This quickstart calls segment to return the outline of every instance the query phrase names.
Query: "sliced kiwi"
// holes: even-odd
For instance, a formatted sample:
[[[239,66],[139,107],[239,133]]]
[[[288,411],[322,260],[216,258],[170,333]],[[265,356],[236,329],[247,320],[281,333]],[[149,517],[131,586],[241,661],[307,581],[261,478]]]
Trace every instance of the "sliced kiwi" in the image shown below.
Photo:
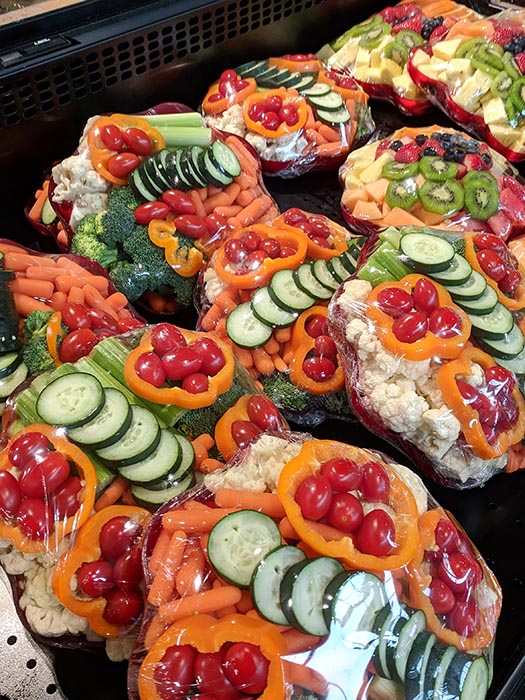
[[[475,52],[476,57],[483,61],[487,64],[498,70],[503,70],[504,66],[502,56],[503,58],[504,49],[498,44],[494,42],[489,42],[477,48]]]
[[[520,78],[522,74],[521,73],[517,63],[512,53],[507,51],[503,55],[502,59],[504,66],[505,70],[511,78],[516,79]]]
[[[487,171],[472,170],[467,172],[461,180],[461,185],[464,187],[470,186],[473,182],[481,180],[497,190],[498,188],[498,182],[495,176],[491,172]]]
[[[494,77],[496,77],[502,68],[498,68],[492,65],[478,55],[478,50],[470,58],[471,64],[474,68],[478,69],[483,72]]]
[[[374,26],[381,23],[382,19],[381,15],[375,14],[366,20],[356,25],[343,35],[347,38],[351,38],[361,36],[365,34]]]
[[[418,173],[419,167],[417,162],[409,163],[402,163],[400,162],[392,161],[385,164],[382,169],[382,176],[388,179],[397,181],[415,177]]]
[[[517,109],[521,116],[525,116],[525,76],[514,81],[511,86],[509,90],[509,96],[511,100]]]
[[[427,179],[421,186],[419,192],[421,202],[427,211],[446,216],[462,209],[464,200],[464,191],[460,184],[454,179],[449,179],[442,182],[433,182]]]
[[[402,44],[409,50],[416,46],[423,44],[424,40],[422,36],[418,33],[412,30],[402,30],[396,34],[396,38],[395,41]]]
[[[412,177],[404,180],[394,180],[390,181],[386,192],[385,199],[386,203],[391,207],[397,207],[408,210],[417,203],[419,198],[417,185]]]
[[[465,188],[464,203],[464,208],[474,219],[481,220],[487,220],[497,212],[499,205],[499,194],[498,189],[488,184],[488,182],[479,179],[471,181]]]
[[[513,128],[517,127],[523,116],[521,110],[519,110],[509,93],[509,95],[505,101],[505,109],[507,116],[509,124]]]
[[[503,70],[498,73],[494,78],[492,82],[490,90],[495,97],[499,97],[504,99],[508,96],[509,90],[513,82],[513,78],[506,72],[508,71]]]
[[[486,41],[483,37],[477,36],[479,37],[474,37],[463,42],[459,45],[455,53],[455,58],[470,58],[470,57],[478,47],[486,43]]]
[[[436,182],[442,182],[456,177],[458,170],[458,165],[454,162],[447,161],[440,156],[423,156],[419,162],[419,167],[422,174],[427,179]]]
[[[409,51],[405,45],[396,41],[394,41],[386,45],[384,49],[384,57],[390,59],[402,67],[405,66],[408,59]]]
[[[362,35],[358,44],[364,48],[374,48],[378,46],[384,36],[391,34],[391,26],[383,22],[382,21],[381,23],[377,23],[369,29],[366,33]]]

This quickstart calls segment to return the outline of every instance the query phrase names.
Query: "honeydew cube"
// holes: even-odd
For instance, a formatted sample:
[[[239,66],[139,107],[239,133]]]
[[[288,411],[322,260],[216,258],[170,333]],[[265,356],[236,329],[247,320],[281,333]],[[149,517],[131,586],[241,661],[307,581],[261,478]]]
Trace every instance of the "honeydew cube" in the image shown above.
[[[498,97],[494,97],[485,103],[482,108],[483,112],[483,118],[486,123],[490,125],[495,124],[503,124],[508,126],[508,118],[505,107],[505,104],[502,98]]]
[[[392,79],[392,86],[396,93],[408,99],[418,99],[422,98],[423,94],[418,88],[407,72],[403,72],[401,75],[397,76]]]
[[[451,39],[434,44],[432,48],[433,54],[435,57],[446,60],[450,60],[454,58],[457,50],[463,39]]]
[[[381,78],[380,82],[390,85],[395,77],[399,76],[403,73],[403,69],[394,61],[390,59],[384,58],[381,67]]]
[[[378,180],[382,175],[382,169],[385,164],[393,161],[394,157],[390,152],[385,151],[374,161],[359,174],[361,182],[368,183]]]

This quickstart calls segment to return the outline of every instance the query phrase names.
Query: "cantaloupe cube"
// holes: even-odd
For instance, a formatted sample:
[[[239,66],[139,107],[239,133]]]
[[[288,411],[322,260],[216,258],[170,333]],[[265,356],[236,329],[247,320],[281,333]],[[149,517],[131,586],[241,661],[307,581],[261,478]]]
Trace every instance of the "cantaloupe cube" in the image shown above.
[[[368,202],[370,198],[368,194],[364,188],[353,188],[349,189],[345,189],[342,196],[342,203],[349,211],[353,213],[355,207],[358,202]]]
[[[393,207],[389,213],[384,216],[382,224],[386,226],[393,226],[397,228],[410,225],[418,226],[422,226],[422,221],[411,213],[398,207]]]
[[[381,178],[377,180],[366,184],[364,188],[375,202],[383,202],[385,198],[387,189],[390,181],[386,178]]]
[[[365,220],[377,220],[382,218],[383,216],[381,211],[375,202],[366,202],[361,200],[357,201],[352,212],[355,217]]]

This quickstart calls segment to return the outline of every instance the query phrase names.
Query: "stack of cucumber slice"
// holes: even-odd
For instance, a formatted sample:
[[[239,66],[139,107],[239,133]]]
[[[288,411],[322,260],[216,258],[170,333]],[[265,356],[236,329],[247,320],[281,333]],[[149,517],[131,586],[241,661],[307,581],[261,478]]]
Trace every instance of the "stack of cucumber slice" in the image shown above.
[[[15,390],[26,378],[28,374],[28,370],[22,359],[21,353],[15,351],[4,353],[0,355],[0,417],[4,409],[5,403],[9,397]]]
[[[235,68],[235,71],[243,78],[253,78],[261,88],[271,89],[281,87],[297,89],[299,91],[310,88],[316,83],[318,75],[317,72],[297,72],[276,66],[271,66],[268,59],[262,60],[250,61]]]
[[[327,124],[332,126],[336,126],[344,124],[350,121],[350,115],[340,94],[332,89],[328,84],[320,82],[308,88],[299,91],[307,100],[310,105],[314,110],[318,119]]]

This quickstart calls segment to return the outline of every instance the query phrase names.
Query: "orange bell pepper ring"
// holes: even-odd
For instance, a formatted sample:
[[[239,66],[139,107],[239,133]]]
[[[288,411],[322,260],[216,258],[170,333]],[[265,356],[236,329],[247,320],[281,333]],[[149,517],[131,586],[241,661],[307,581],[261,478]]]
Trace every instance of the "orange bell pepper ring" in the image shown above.
[[[277,228],[264,224],[255,224],[228,237],[228,240],[240,239],[247,231],[252,231],[258,234],[262,239],[273,238],[277,240],[281,246],[293,249],[294,253],[286,257],[272,258],[268,257],[262,260],[261,264],[256,268],[243,274],[237,274],[227,256],[224,244],[218,249],[213,259],[213,264],[215,271],[219,277],[233,287],[244,289],[256,289],[266,285],[277,271],[283,269],[296,269],[305,259],[307,254],[308,238],[304,232],[284,225]]]
[[[423,275],[415,274],[410,274],[398,282],[384,282],[375,287],[368,296],[366,312],[367,317],[374,322],[376,332],[382,345],[390,352],[407,360],[419,361],[436,357],[447,359],[457,357],[470,338],[471,324],[469,317],[460,307],[455,304],[447,290],[440,284],[433,282],[438,294],[439,308],[447,307],[452,309],[460,319],[460,325],[457,333],[451,337],[447,338],[439,337],[428,329],[423,337],[411,343],[398,340],[393,331],[394,319],[381,310],[378,303],[378,296],[383,290],[392,289],[401,289],[411,294],[419,280],[426,279]]]
[[[214,83],[209,89],[202,102],[202,109],[206,115],[214,115],[222,113],[235,104],[242,104],[246,98],[256,92],[257,88],[257,82],[252,78],[246,78],[242,81],[248,83],[245,87],[237,91],[230,89],[225,96],[219,92],[219,82]]]
[[[500,614],[502,602],[502,594],[501,589],[496,578],[481,558],[476,556],[477,552],[472,546],[472,554],[482,567],[485,584],[491,592],[490,597],[484,588],[482,599],[478,599],[474,588],[473,595],[476,601],[480,615],[481,623],[479,630],[473,635],[468,637],[460,635],[446,626],[442,619],[436,615],[431,601],[429,597],[429,586],[432,580],[429,563],[425,561],[425,551],[437,551],[435,531],[438,524],[442,519],[452,520],[449,515],[443,508],[436,508],[427,511],[420,516],[418,525],[420,542],[416,556],[406,567],[407,577],[409,582],[408,601],[410,605],[424,612],[428,629],[434,633],[444,643],[466,651],[480,650],[489,645],[495,636],[497,622]]]
[[[243,118],[247,129],[263,136],[268,139],[275,139],[298,131],[304,127],[308,118],[308,109],[306,100],[296,90],[283,88],[278,88],[255,93],[247,97],[243,106]],[[276,95],[282,99],[283,106],[287,105],[295,107],[297,111],[297,121],[293,124],[288,124],[283,120],[276,129],[269,129],[265,127],[261,121],[255,121],[250,115],[250,110],[252,106],[260,103],[264,103],[268,98]]]
[[[418,508],[412,492],[390,467],[379,459],[376,455],[360,448],[329,440],[309,440],[302,445],[300,453],[283,467],[278,483],[277,491],[290,523],[301,540],[320,555],[335,557],[356,570],[382,571],[396,569],[408,563],[415,556],[419,542],[419,537],[417,528],[418,516]],[[390,492],[387,504],[394,512],[395,538],[396,544],[393,553],[383,556],[377,556],[360,552],[350,535],[343,535],[339,540],[327,540],[324,536],[313,530],[303,516],[299,505],[295,499],[297,488],[305,478],[319,473],[322,463],[334,458],[342,457],[353,460],[362,465],[372,459],[379,462],[388,473],[390,484]]]
[[[148,225],[148,235],[151,241],[159,247],[164,249],[165,260],[171,266],[174,271],[182,277],[192,277],[198,273],[202,267],[204,259],[203,253],[193,246],[189,247],[184,245],[180,245],[180,241],[176,233],[176,228],[173,221],[159,220],[152,220]]]
[[[313,54],[307,55],[294,54],[277,57],[271,57],[268,61],[269,66],[274,66],[282,69],[286,69],[292,72],[316,72],[320,71],[322,64],[320,60]]]
[[[312,258],[313,260],[321,258],[327,260],[339,256],[348,249],[348,243],[347,241],[348,231],[338,224],[325,216],[327,225],[330,229],[330,236],[331,240],[329,249],[320,245],[311,238],[307,236],[307,257]],[[276,226],[284,230],[300,231],[302,230],[285,222],[284,215],[280,215],[271,225]]]
[[[67,331],[62,323],[62,316],[60,312],[56,311],[51,315],[46,331],[46,342],[48,350],[53,359],[56,367],[60,366],[62,363],[59,357],[58,348],[58,342],[59,338],[62,339],[67,335]]]
[[[227,391],[232,386],[235,364],[234,358],[231,348],[218,338],[214,338],[214,342],[219,346],[225,356],[225,365],[218,373],[208,378],[208,389],[204,392],[194,394],[187,391],[178,386],[163,387],[157,388],[137,375],[135,367],[138,358],[144,353],[154,351],[151,342],[151,331],[146,331],[137,347],[129,353],[124,365],[124,377],[127,385],[136,395],[154,403],[165,405],[170,404],[183,408],[194,409],[210,406],[214,403],[218,396]],[[198,338],[205,337],[206,334],[180,328],[180,330],[189,345]]]
[[[175,646],[191,645],[200,653],[215,653],[220,651],[224,645],[239,642],[246,642],[257,646],[269,662],[266,687],[262,693],[257,696],[258,700],[286,700],[288,693],[286,688],[282,657],[287,653],[285,641],[276,626],[261,619],[238,614],[227,615],[218,620],[210,615],[200,614],[182,620],[171,625],[155,642],[142,662],[138,674],[138,692],[141,700],[161,700],[167,695],[158,689],[155,671],[162,662],[163,657],[169,649]]]
[[[46,424],[34,424],[25,428],[14,435],[0,454],[0,470],[6,470],[16,475],[16,470],[10,462],[8,455],[10,447],[17,438],[32,433],[41,433],[48,439],[54,449],[64,456],[70,462],[72,474],[80,478],[82,485],[77,497],[79,505],[77,510],[72,516],[58,521],[51,518],[50,531],[47,537],[40,539],[34,539],[23,533],[14,521],[4,520],[0,515],[0,537],[8,540],[20,551],[26,554],[32,554],[56,551],[60,543],[64,537],[80,527],[88,518],[91,512],[95,501],[97,486],[97,477],[93,464],[80,448],[70,442],[63,436],[63,432]]]
[[[306,325],[311,318],[317,316],[327,317],[327,308],[323,306],[315,306],[301,314],[296,321],[293,328],[291,340],[292,354],[289,377],[291,382],[300,389],[314,395],[321,395],[342,390],[345,384],[345,377],[341,363],[338,360],[334,374],[324,381],[316,382],[305,374],[303,367],[304,361],[314,348],[315,339],[306,332]]]
[[[100,533],[105,524],[114,518],[123,516],[137,523],[144,531],[151,518],[151,512],[135,506],[121,505],[112,505],[101,510],[91,516],[79,531],[72,546],[59,560],[55,566],[52,577],[52,585],[54,593],[64,606],[73,613],[88,620],[90,626],[96,634],[106,638],[120,636],[125,630],[122,626],[111,623],[104,619],[104,612],[107,600],[102,596],[91,598],[77,596],[72,584],[78,570],[85,562],[93,562],[101,559]]]
[[[521,442],[525,434],[525,401],[517,384],[513,388],[511,394],[517,406],[517,415],[514,424],[507,430],[502,430],[497,432],[493,441],[489,442],[483,428],[478,411],[469,404],[462,395],[457,382],[458,378],[468,377],[473,373],[473,363],[480,365],[483,370],[497,365],[490,355],[477,348],[470,346],[463,350],[458,357],[439,368],[437,378],[445,402],[459,422],[466,441],[474,454],[483,459],[490,459],[499,457],[506,453],[510,446]]]

